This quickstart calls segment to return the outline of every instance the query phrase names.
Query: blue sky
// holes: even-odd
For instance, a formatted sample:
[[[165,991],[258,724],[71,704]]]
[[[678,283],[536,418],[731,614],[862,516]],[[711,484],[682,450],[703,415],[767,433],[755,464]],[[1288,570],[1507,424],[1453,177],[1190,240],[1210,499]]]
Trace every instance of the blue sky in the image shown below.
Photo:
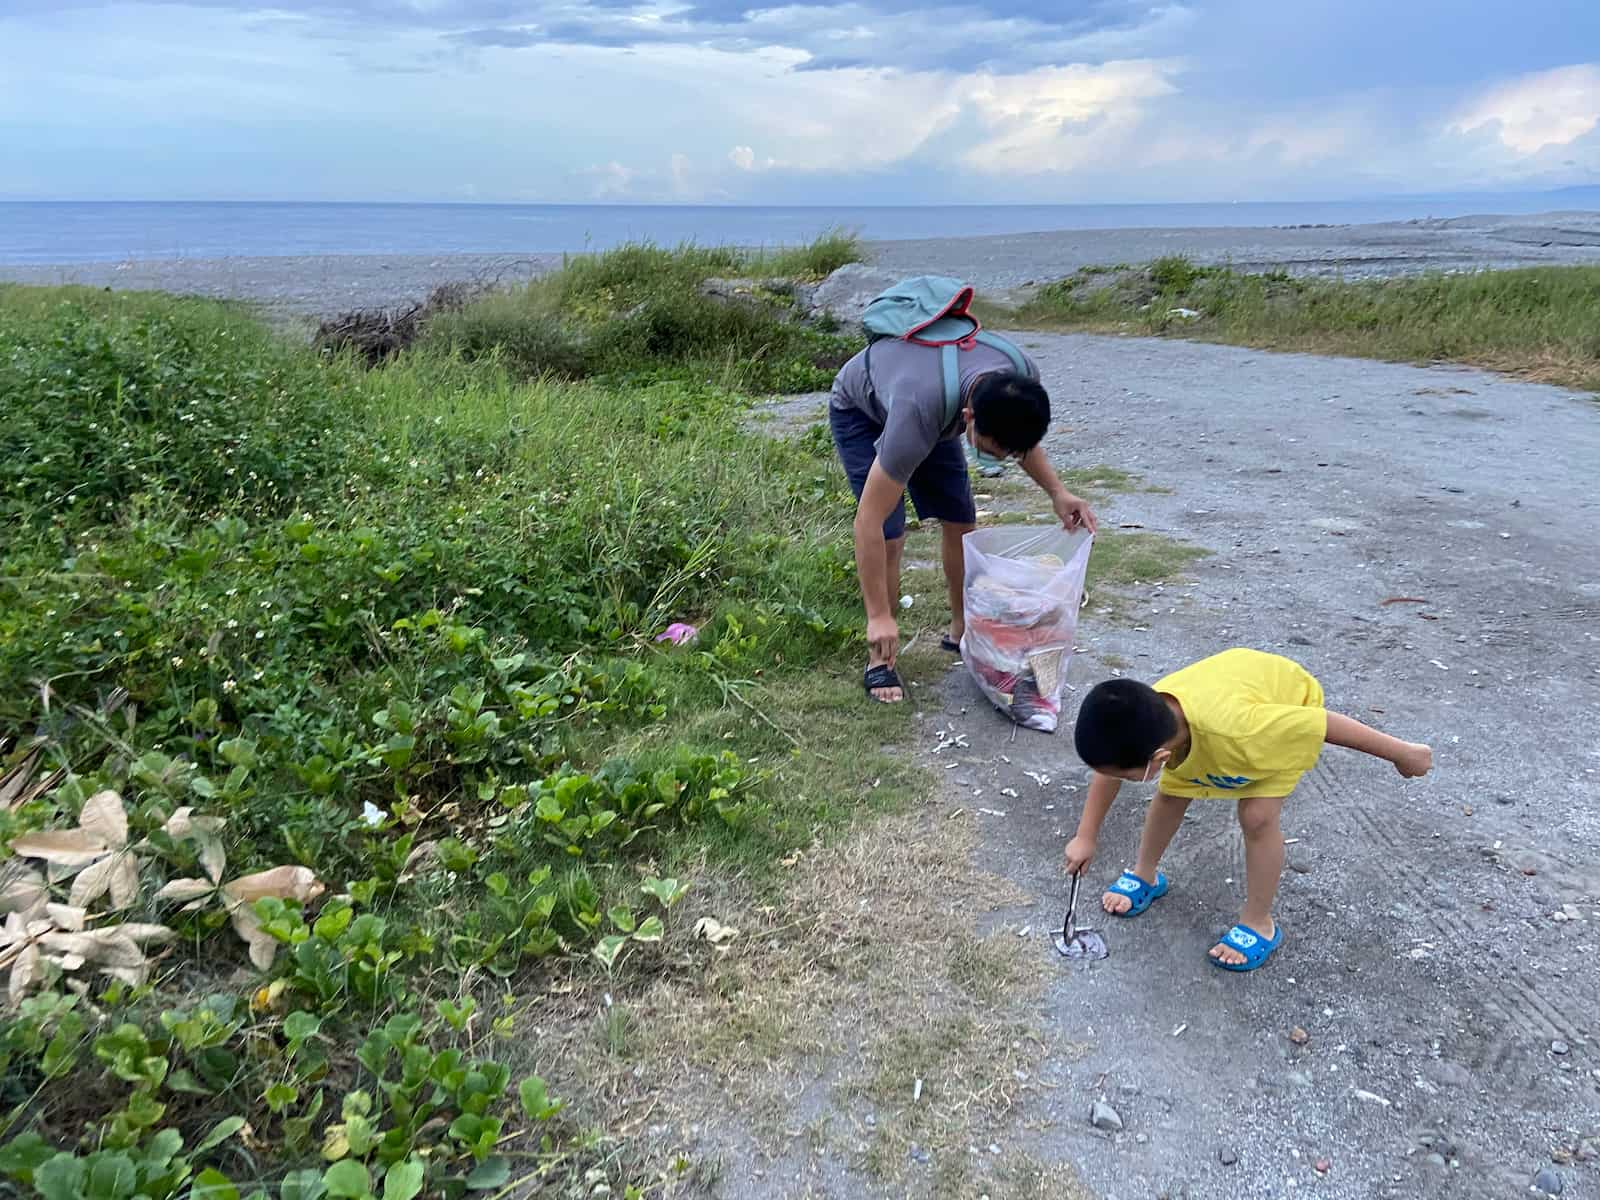
[[[775,203],[1080,202],[1341,198],[1409,192],[1538,189],[1600,182],[1600,4],[1592,0],[974,0],[943,6],[923,0],[772,0],[597,0],[190,0],[186,3],[0,0],[0,197]]]

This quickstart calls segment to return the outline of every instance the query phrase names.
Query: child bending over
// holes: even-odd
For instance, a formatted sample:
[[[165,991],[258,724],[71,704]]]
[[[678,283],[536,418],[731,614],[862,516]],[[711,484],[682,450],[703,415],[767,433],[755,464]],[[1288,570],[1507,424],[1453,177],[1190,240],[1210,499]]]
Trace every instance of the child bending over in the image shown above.
[[[1149,685],[1121,678],[1097,684],[1082,704],[1075,727],[1075,750],[1094,773],[1078,828],[1065,850],[1067,872],[1075,875],[1094,859],[1099,831],[1123,781],[1146,782],[1159,775],[1159,789],[1147,812],[1136,861],[1103,893],[1103,909],[1120,917],[1136,917],[1167,892],[1168,882],[1158,866],[1192,799],[1235,799],[1245,845],[1248,896],[1238,921],[1209,952],[1214,966],[1244,972],[1262,965],[1283,940],[1271,913],[1285,857],[1279,814],[1301,777],[1315,765],[1325,743],[1352,748],[1391,762],[1403,778],[1421,777],[1432,768],[1432,751],[1427,745],[1404,742],[1323,707],[1323,688],[1307,670],[1285,657],[1237,647],[1200,661]]]

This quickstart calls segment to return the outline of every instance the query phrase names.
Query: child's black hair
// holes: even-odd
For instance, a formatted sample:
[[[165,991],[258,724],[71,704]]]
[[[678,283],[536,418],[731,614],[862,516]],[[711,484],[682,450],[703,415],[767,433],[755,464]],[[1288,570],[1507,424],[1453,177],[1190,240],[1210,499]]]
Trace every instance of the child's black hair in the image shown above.
[[[1074,732],[1075,748],[1080,758],[1091,768],[1137,769],[1146,766],[1157,751],[1177,734],[1177,720],[1163,697],[1147,684],[1127,679],[1112,679],[1096,685],[1085,698],[1077,715]]]
[[[995,373],[979,378],[969,397],[976,432],[997,442],[1008,451],[1019,454],[1030,452],[1044,437],[1050,421],[1050,402],[1047,392],[1039,382],[1020,374]]]

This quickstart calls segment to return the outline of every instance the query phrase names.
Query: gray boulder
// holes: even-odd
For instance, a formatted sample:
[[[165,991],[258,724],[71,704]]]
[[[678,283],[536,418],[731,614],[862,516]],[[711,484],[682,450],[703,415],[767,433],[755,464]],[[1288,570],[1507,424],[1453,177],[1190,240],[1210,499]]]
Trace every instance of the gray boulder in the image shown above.
[[[866,264],[852,263],[839,267],[818,286],[811,302],[813,316],[830,315],[846,328],[859,324],[867,304],[877,295],[902,279],[902,273],[891,272]]]

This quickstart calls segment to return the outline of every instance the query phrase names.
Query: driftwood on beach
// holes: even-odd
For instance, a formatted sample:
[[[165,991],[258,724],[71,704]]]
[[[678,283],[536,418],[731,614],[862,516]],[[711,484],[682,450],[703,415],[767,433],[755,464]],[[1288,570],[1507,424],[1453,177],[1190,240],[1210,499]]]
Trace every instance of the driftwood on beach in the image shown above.
[[[320,323],[312,342],[317,349],[329,354],[354,351],[369,365],[378,365],[410,347],[422,334],[428,320],[441,313],[458,311],[483,290],[480,284],[453,282],[435,287],[423,302],[392,309],[358,309],[339,314]]]

